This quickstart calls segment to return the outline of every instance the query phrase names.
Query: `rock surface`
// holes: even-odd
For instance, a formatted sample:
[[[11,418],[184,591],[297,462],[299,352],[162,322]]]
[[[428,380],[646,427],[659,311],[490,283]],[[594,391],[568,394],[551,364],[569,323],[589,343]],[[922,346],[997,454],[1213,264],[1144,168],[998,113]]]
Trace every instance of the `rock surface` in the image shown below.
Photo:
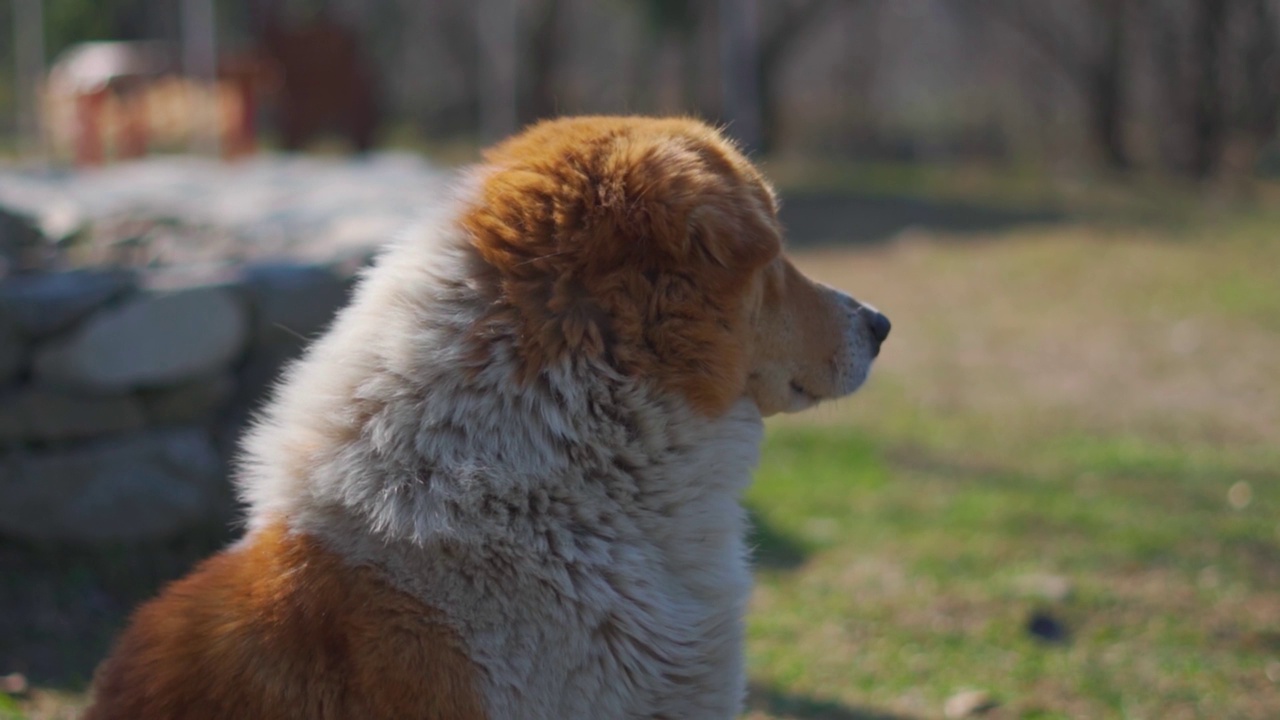
[[[44,234],[38,226],[38,221],[25,212],[15,212],[8,208],[0,208],[0,277],[9,272],[25,270],[40,266],[46,262],[52,250],[45,241]]]
[[[97,314],[65,340],[41,348],[35,358],[35,373],[40,380],[49,384],[105,392],[135,387],[152,387],[173,384],[218,371],[228,366],[242,351],[248,338],[247,312],[234,292],[222,287],[204,287],[164,294],[143,296]]]
[[[225,471],[241,429],[282,367],[326,327],[351,290],[353,273],[371,260],[376,248],[401,235],[445,199],[451,175],[410,154],[376,153],[359,159],[263,154],[241,162],[163,155],[86,170],[0,168],[0,535],[77,542],[154,537],[186,529],[213,516],[224,520],[230,507]]]
[[[223,466],[206,433],[195,429],[176,429],[128,436],[121,440],[106,440],[63,451],[32,452],[0,459],[0,532],[36,541],[58,540],[77,542],[94,542],[158,538],[207,521],[218,506]]]
[[[70,272],[25,274],[7,278],[0,285],[0,314],[6,315],[31,338],[41,338],[64,330],[102,305],[128,292],[135,285],[133,273],[125,270],[78,270]]]
[[[235,392],[236,380],[230,372],[222,372],[198,379],[177,386],[143,392],[141,398],[148,421],[154,425],[177,425],[207,422],[216,413],[228,404]]]
[[[84,439],[141,429],[145,424],[142,405],[129,395],[103,396],[86,396],[38,387],[27,387],[0,397],[0,443],[7,441],[38,441],[42,442]]]
[[[306,344],[325,329],[333,318],[334,310],[345,304],[347,293],[343,280],[325,268],[315,266],[276,264],[254,266],[246,272],[245,283],[254,308],[254,327],[255,345],[273,346],[282,345],[292,351]]]
[[[0,387],[9,384],[18,378],[23,369],[25,358],[25,341],[16,324],[5,315],[0,312]]]

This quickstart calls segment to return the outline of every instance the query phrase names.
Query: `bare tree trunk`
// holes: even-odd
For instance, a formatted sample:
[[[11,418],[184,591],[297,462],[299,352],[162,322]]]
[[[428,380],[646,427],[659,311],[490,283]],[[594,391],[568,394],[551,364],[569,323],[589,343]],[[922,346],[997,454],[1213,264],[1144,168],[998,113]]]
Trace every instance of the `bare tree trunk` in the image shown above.
[[[1131,161],[1124,135],[1124,119],[1125,115],[1128,24],[1126,13],[1127,3],[1122,0],[1103,0],[1099,4],[1105,22],[1102,54],[1089,70],[1091,78],[1087,99],[1091,109],[1094,137],[1107,165],[1113,169],[1122,171],[1131,168]]]
[[[1249,11],[1249,23],[1251,34],[1244,51],[1244,97],[1240,123],[1255,143],[1260,146],[1271,140],[1275,136],[1280,118],[1280,29],[1277,25],[1276,8],[1272,0],[1251,0]]]
[[[758,0],[720,0],[718,18],[720,32],[722,115],[729,124],[729,132],[749,151],[757,150],[761,143],[761,128],[760,85],[756,76],[759,71],[759,33]]]
[[[756,72],[757,94],[759,105],[759,149],[765,152],[776,149],[781,133],[781,98],[778,90],[781,80],[781,74],[797,43],[807,29],[832,4],[832,0],[807,0],[799,5],[787,4],[780,8],[781,16],[771,23],[761,25],[768,29],[761,39],[758,53],[759,65]]]
[[[482,137],[489,142],[498,140],[512,133],[517,126],[517,96],[516,65],[517,19],[513,0],[477,0],[475,7],[480,69],[479,76],[480,124]]]
[[[1042,53],[1078,91],[1087,109],[1090,138],[1107,167],[1121,171],[1129,169],[1132,163],[1124,130],[1129,88],[1127,75],[1130,61],[1129,24],[1132,20],[1129,0],[1099,0],[1079,4],[1090,16],[1086,23],[1092,32],[1101,36],[1101,50],[1090,49],[1087,42],[1064,38],[1060,21],[1051,10],[1051,5],[1020,0],[1003,0],[988,5],[997,18],[1025,37],[1028,44]]]
[[[446,132],[471,131],[482,126],[482,88],[484,84],[485,61],[481,57],[483,52],[475,7],[482,0],[468,0],[464,2],[444,2],[439,4],[441,29],[438,36],[449,53],[457,62],[462,75],[464,94],[461,102],[444,117],[443,128]],[[410,6],[417,5],[413,0],[400,0]]]
[[[552,117],[558,114],[556,77],[563,40],[559,35],[564,18],[564,3],[560,0],[542,0],[540,7],[536,8],[537,14],[531,23],[528,35],[530,39],[528,54],[528,88],[522,99],[520,114],[521,123],[527,123],[540,119]]]
[[[1223,94],[1221,88],[1222,48],[1228,10],[1225,0],[1197,0],[1194,8],[1193,29],[1193,65],[1195,72],[1191,114],[1191,174],[1200,180],[1209,177],[1216,171],[1224,143],[1226,126]]]

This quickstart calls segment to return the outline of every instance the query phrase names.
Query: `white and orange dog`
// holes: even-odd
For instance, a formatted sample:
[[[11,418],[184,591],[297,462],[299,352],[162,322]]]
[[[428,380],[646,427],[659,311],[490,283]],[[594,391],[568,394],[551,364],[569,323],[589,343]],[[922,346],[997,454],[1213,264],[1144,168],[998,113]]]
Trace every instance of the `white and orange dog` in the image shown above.
[[[90,720],[254,718],[555,718],[729,718],[739,712],[744,694],[743,617],[751,585],[740,497],[758,457],[763,416],[802,409],[852,392],[862,383],[890,325],[883,315],[845,295],[807,280],[782,256],[774,193],[756,169],[712,128],[687,119],[580,118],[545,122],[494,148],[437,219],[383,254],[331,329],[290,372],[247,442],[239,483],[249,514],[247,535],[141,608],[96,677]]]

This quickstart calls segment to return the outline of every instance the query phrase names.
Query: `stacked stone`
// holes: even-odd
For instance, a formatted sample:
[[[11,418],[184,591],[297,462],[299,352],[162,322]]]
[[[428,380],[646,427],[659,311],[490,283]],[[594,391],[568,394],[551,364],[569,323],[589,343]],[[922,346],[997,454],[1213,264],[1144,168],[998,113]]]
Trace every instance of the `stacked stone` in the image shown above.
[[[225,520],[232,506],[227,475],[237,435],[281,366],[322,330],[346,297],[355,268],[286,263],[251,263],[212,275],[126,269],[89,269],[14,275],[0,279],[0,534],[30,539],[90,542],[163,536],[205,523]]]
[[[228,477],[237,437],[285,362],[322,330],[346,296],[351,277],[377,247],[405,231],[446,197],[450,174],[411,154],[376,153],[352,159],[263,154],[236,164],[184,156],[160,156],[79,172],[41,166],[0,167],[0,537],[88,542],[165,536],[202,523],[225,520],[233,505]]]

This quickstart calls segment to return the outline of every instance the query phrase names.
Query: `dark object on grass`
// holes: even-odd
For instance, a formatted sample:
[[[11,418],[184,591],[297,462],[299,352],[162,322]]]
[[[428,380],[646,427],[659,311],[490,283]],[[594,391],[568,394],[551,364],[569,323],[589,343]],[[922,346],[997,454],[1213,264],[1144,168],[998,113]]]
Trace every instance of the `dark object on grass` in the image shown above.
[[[1065,623],[1045,611],[1041,610],[1032,613],[1026,625],[1027,632],[1034,637],[1044,642],[1053,643],[1060,643],[1068,641],[1068,631]]]

